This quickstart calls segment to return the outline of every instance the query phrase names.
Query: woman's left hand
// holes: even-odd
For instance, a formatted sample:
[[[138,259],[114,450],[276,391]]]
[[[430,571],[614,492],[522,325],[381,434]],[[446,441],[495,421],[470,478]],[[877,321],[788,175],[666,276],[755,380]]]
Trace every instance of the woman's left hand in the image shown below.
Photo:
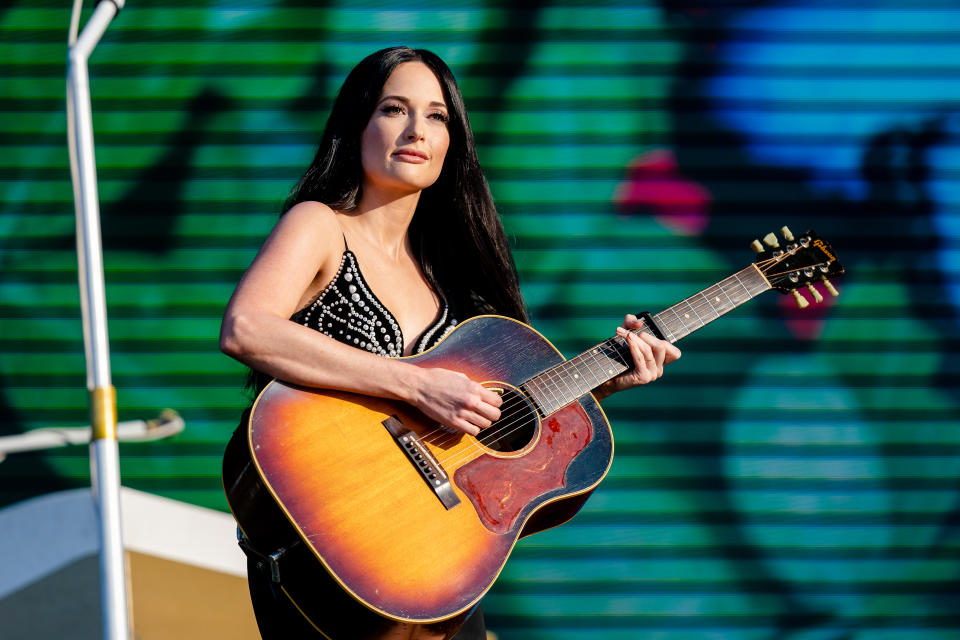
[[[651,382],[663,376],[663,366],[680,358],[681,354],[680,350],[672,344],[644,332],[634,333],[630,330],[642,327],[644,323],[631,313],[625,317],[623,325],[617,329],[617,334],[627,341],[633,361],[633,368],[603,384],[593,392],[598,400],[620,391]]]

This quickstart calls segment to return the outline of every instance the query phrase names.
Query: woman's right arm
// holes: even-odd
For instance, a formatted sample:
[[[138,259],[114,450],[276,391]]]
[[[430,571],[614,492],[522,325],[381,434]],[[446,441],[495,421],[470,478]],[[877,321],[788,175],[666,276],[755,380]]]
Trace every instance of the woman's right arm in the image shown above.
[[[220,348],[224,353],[265,374],[299,385],[340,390],[406,401],[435,420],[474,435],[499,417],[500,397],[457,371],[422,368],[402,360],[386,358],[348,346],[288,319],[305,303],[304,297],[318,274],[326,281],[332,278],[338,266],[343,247],[341,233],[333,212],[326,205],[307,201],[294,207],[282,217],[238,285],[227,307],[221,327]]]

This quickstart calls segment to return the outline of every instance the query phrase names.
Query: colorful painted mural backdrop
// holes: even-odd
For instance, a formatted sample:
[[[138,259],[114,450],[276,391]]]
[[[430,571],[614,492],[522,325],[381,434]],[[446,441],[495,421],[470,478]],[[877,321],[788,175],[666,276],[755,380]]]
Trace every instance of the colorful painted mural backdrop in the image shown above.
[[[277,217],[281,202],[312,156],[333,93],[352,64],[377,48],[398,43],[433,49],[448,61],[462,84],[488,177],[514,246],[534,324],[568,355],[608,337],[626,312],[659,311],[751,263],[750,240],[788,224],[796,233],[812,227],[831,242],[850,272],[836,283],[842,295],[801,312],[791,297],[770,293],[683,341],[684,356],[657,385],[614,397],[606,405],[618,446],[613,470],[574,522],[523,541],[485,603],[489,625],[504,640],[684,640],[689,639],[920,640],[960,638],[960,341],[960,8],[952,1],[632,2],[363,2],[130,0],[91,58],[91,75],[113,365],[121,420],[148,418],[169,406],[185,417],[187,430],[169,441],[121,446],[123,482],[130,487],[217,509],[227,509],[219,485],[220,452],[247,401],[241,392],[244,369],[217,352],[218,321],[233,287]],[[13,0],[0,9],[0,435],[87,423],[72,200],[65,140],[64,68],[69,2]],[[0,504],[89,482],[87,450],[12,455],[0,464]]]

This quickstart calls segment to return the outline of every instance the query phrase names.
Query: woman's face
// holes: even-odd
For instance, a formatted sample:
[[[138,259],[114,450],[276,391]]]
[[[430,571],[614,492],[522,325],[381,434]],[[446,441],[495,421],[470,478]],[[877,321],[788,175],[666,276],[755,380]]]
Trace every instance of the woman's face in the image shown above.
[[[361,138],[361,157],[364,174],[364,190],[376,189],[402,194],[416,192],[433,184],[440,174],[449,144],[449,133],[447,128],[448,110],[440,83],[430,68],[419,62],[407,62],[397,66],[384,85],[378,102]]]

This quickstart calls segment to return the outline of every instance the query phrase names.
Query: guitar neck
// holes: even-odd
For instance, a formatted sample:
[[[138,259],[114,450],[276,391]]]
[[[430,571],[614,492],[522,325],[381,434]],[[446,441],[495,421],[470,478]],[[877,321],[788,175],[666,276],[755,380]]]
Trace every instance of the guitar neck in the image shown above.
[[[632,367],[632,357],[625,339],[619,336],[614,337],[530,379],[521,386],[534,400],[544,415],[549,415]],[[665,337],[672,343],[676,342],[773,287],[754,264],[746,268],[682,301],[652,316]],[[656,331],[647,325],[632,331],[655,335]]]

